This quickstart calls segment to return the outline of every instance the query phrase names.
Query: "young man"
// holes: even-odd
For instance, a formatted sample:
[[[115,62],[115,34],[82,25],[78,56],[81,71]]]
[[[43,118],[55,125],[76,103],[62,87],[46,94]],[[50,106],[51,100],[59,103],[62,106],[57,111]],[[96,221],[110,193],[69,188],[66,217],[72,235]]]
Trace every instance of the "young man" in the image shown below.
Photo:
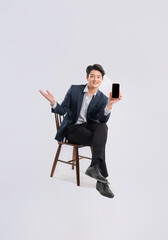
[[[96,188],[102,195],[110,198],[114,198],[114,195],[109,187],[108,182],[106,178],[108,174],[105,161],[105,144],[106,144],[108,128],[106,124],[109,118],[111,113],[112,105],[122,99],[121,93],[119,93],[119,98],[112,98],[112,92],[110,92],[109,98],[107,97],[98,89],[103,80],[105,72],[102,66],[98,64],[90,65],[86,68],[87,84],[83,85],[71,85],[70,89],[68,90],[64,99],[61,105],[55,101],[54,96],[47,90],[45,94],[42,90],[39,90],[42,95],[49,101],[52,108],[52,112],[62,115],[66,114],[66,115],[60,127],[57,132],[55,139],[61,141],[66,137],[67,141],[71,143],[81,144],[93,147],[91,164],[86,171],[85,174],[97,180]]]

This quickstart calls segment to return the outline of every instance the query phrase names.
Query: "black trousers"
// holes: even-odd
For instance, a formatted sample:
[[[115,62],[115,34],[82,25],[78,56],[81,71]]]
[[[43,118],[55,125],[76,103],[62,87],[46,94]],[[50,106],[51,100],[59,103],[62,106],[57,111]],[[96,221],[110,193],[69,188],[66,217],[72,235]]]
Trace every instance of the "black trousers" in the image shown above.
[[[107,178],[108,174],[105,159],[105,145],[107,140],[107,136],[108,128],[106,123],[90,123],[84,122],[86,123],[78,124],[72,124],[68,126],[68,130],[66,138],[67,138],[68,142],[70,142],[76,144],[80,144],[93,147],[92,157],[91,166],[98,164],[99,164],[101,171],[102,175]]]

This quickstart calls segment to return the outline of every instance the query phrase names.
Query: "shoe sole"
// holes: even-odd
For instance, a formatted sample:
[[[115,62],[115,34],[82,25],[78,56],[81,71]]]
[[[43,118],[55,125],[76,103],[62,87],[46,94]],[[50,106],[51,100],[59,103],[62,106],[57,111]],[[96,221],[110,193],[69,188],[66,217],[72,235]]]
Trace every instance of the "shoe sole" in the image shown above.
[[[97,191],[103,196],[110,198],[114,198],[114,194],[110,196],[108,196],[100,192],[98,188],[96,186]]]
[[[107,183],[107,180],[101,180],[92,176],[92,175],[86,172],[85,173],[86,175],[99,181],[103,183]]]

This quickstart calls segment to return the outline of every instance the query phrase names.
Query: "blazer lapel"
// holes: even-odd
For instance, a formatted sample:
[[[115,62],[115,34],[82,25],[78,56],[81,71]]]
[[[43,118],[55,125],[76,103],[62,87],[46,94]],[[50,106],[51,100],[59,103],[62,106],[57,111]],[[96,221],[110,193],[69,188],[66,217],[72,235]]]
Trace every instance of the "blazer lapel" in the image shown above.
[[[77,119],[78,119],[80,112],[81,108],[84,95],[84,91],[83,93],[85,87],[86,87],[87,84],[83,85],[81,85],[80,88],[79,92],[80,91],[78,95],[77,104]]]
[[[91,99],[89,106],[88,107],[87,113],[89,113],[89,111],[91,111],[97,103],[99,99],[100,95],[100,91],[98,90],[96,94],[96,96],[92,97],[92,101]]]

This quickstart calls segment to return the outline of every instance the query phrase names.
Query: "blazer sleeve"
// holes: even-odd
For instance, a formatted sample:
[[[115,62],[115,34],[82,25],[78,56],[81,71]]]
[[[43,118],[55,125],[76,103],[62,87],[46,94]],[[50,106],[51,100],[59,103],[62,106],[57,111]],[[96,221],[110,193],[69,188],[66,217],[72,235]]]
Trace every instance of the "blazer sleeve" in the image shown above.
[[[58,113],[59,115],[63,115],[67,112],[70,111],[71,101],[72,85],[71,86],[67,92],[64,98],[64,99],[60,105],[57,101],[57,103],[56,108],[53,109],[52,107],[51,111],[54,113]]]
[[[98,114],[98,121],[101,123],[106,123],[108,120],[111,114],[111,112],[107,115],[103,114],[106,112],[104,110],[107,104],[108,100],[108,97],[105,102],[103,102],[105,103],[101,105],[103,106],[101,106],[99,111]]]

